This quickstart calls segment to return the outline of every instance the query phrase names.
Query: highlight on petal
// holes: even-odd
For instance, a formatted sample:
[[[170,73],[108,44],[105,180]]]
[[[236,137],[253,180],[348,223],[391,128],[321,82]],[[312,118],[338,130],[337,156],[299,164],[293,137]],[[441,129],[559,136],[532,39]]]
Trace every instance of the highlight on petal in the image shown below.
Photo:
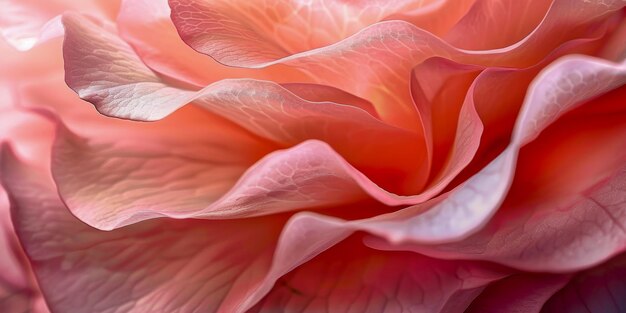
[[[459,261],[445,261],[433,259],[415,253],[377,251],[364,247],[357,237],[352,237],[322,253],[279,279],[271,290],[250,312],[265,313],[280,311],[295,312],[462,312],[487,284],[508,275],[506,270],[487,264]]]
[[[59,200],[50,177],[43,176],[41,171],[33,171],[9,159],[5,153],[2,177],[15,201],[16,229],[23,245],[31,260],[52,311],[71,312],[107,312],[122,308],[127,312],[163,311],[182,310],[191,311],[196,310],[216,312],[224,298],[228,296],[236,297],[263,275],[277,231],[280,227],[280,219],[219,221],[163,220],[134,225],[111,232],[103,232],[92,228],[75,219]],[[255,238],[255,245],[240,249],[251,238]],[[220,312],[233,312],[226,307]]]
[[[276,50],[272,56],[265,55],[254,63],[255,55],[263,50],[255,49],[248,58],[245,54],[247,46],[237,50],[237,44],[246,45],[246,38],[233,39],[232,37],[242,37],[239,32],[233,32],[227,37],[215,36],[217,43],[204,41],[213,33],[204,33],[203,27],[212,27],[219,23],[201,23],[197,25],[178,25],[176,17],[174,21],[183,38],[188,36],[201,38],[193,48],[201,52],[200,46],[214,47],[224,44],[232,48],[233,52],[224,54],[224,58],[233,57],[230,62],[210,53],[215,59],[229,65],[257,68],[280,64],[290,65],[312,74],[314,79],[338,87],[364,99],[371,100],[383,120],[407,129],[418,130],[414,122],[417,118],[417,114],[411,104],[407,77],[412,69],[426,59],[435,56],[447,57],[462,63],[512,67],[526,67],[538,62],[554,49],[565,42],[578,38],[594,38],[604,33],[612,20],[608,17],[625,5],[615,0],[609,3],[577,1],[573,4],[567,0],[558,0],[559,4],[552,6],[547,18],[523,40],[502,49],[481,51],[459,50],[429,33],[401,20],[385,21],[374,24],[343,40],[312,50],[308,50],[276,59]],[[192,7],[203,10],[198,16],[212,15],[212,8],[204,1],[191,1],[194,5],[186,6],[183,1],[177,1],[184,11]],[[574,14],[577,18],[569,18],[570,14],[561,14],[560,10]],[[346,75],[360,79],[345,79]],[[563,33],[562,29],[573,29]],[[173,7],[173,17],[177,16]]]
[[[262,70],[228,67],[195,51],[183,42],[179,36],[170,18],[170,9],[166,0],[124,0],[122,4],[116,22],[121,37],[132,46],[143,62],[152,70],[165,76],[200,87],[204,86],[222,79],[241,78],[248,78],[264,80],[271,80],[278,83],[287,82],[303,82],[309,79],[308,75],[297,69],[283,65],[273,66]],[[152,36],[156,32],[160,36]]]
[[[61,14],[67,10],[85,11],[89,14],[104,18],[108,16],[114,16],[117,8],[117,4],[118,0],[89,0],[81,1],[53,0],[44,2],[35,0],[7,0],[2,2],[2,8],[3,12],[0,16],[0,36],[7,40],[12,46],[19,50],[24,51],[28,50],[39,44],[63,34],[63,28],[61,24]]]
[[[170,0],[169,4],[172,11],[172,18],[183,40],[200,52],[210,55],[224,63],[236,63],[243,66],[272,61],[299,52],[328,45],[354,34],[364,27],[381,20],[396,12],[410,12],[429,5],[437,1],[413,1],[409,0],[389,1],[353,1],[319,0],[306,2],[273,0],[255,3],[247,1],[197,0]]]
[[[355,249],[355,254],[344,254],[344,247],[338,247],[346,259],[340,269],[333,265],[335,253],[327,254],[320,259],[314,257],[346,237],[349,233],[325,217],[323,221],[311,215],[296,215],[286,224],[281,236],[277,234],[286,219],[280,215],[258,218],[215,221],[166,219],[146,221],[107,232],[96,230],[82,223],[70,214],[58,197],[51,177],[43,172],[25,166],[8,153],[4,153],[2,164],[3,178],[14,200],[13,213],[16,217],[16,228],[53,311],[99,313],[122,308],[125,312],[166,311],[178,310],[205,312],[247,312],[251,307],[276,309],[276,297],[283,293],[286,282],[299,290],[297,296],[314,296],[307,287],[315,289],[320,269],[329,267],[346,275],[336,276],[331,271],[324,278],[332,285],[343,286],[329,295],[329,300],[342,305],[350,305],[343,296],[355,297],[355,306],[366,308],[366,299],[372,299],[373,308],[378,308],[390,297],[397,298],[389,304],[392,309],[403,305],[437,309],[450,304],[467,304],[486,283],[506,275],[506,271],[473,262],[439,262],[413,254],[398,252],[388,254],[366,248],[352,241],[346,245]],[[388,275],[392,269],[397,279],[410,272],[398,290]],[[415,303],[414,290],[427,290],[420,303]],[[374,295],[360,294],[363,287],[375,292],[382,285],[385,290]],[[306,261],[306,268],[285,276]],[[437,273],[419,268],[435,266]],[[248,245],[250,238],[256,238],[253,246]],[[301,306],[303,302],[297,299],[295,306]],[[323,301],[325,295],[318,295],[319,301]]]
[[[112,35],[95,33],[95,26],[75,16],[69,16],[65,19],[67,29],[65,45],[66,53],[67,81],[83,98],[95,103],[100,111],[110,115],[148,120],[164,116],[193,100],[198,105],[226,118],[251,131],[280,145],[293,145],[309,139],[323,140],[328,143],[351,163],[363,171],[381,179],[378,183],[385,183],[384,179],[394,184],[408,184],[411,189],[419,188],[420,180],[402,176],[404,171],[421,165],[420,158],[424,154],[419,149],[419,137],[409,132],[386,125],[358,107],[328,102],[309,102],[272,83],[248,80],[226,80],[210,85],[198,93],[168,86],[159,81],[158,77],[145,68],[127,45]],[[96,65],[83,62],[87,58],[102,60],[101,66],[106,66],[106,71]],[[401,198],[382,191],[378,191],[390,201]],[[364,182],[368,189],[380,189],[371,182]],[[364,180],[361,174],[354,173],[355,180]],[[413,175],[422,175],[423,171],[417,168]],[[99,45],[99,49],[89,49],[90,45]],[[402,152],[395,151],[392,147],[402,147]],[[97,79],[97,84],[90,83],[92,78]],[[101,40],[98,36],[107,36],[107,40]],[[89,56],[95,50],[97,55]],[[112,71],[109,64],[115,64]]]
[[[565,1],[542,0],[516,1],[481,0],[475,2],[469,11],[463,17],[443,38],[454,46],[459,48],[471,50],[482,50],[503,48],[516,43],[523,39],[541,24],[544,20],[551,22],[553,16],[546,16],[547,12],[558,15],[567,14],[562,11],[585,3],[571,3],[565,6]],[[552,4],[556,8],[551,8]]]
[[[516,124],[511,143],[501,154],[484,168],[464,183],[431,204],[418,205],[380,217],[357,227],[362,227],[394,242],[418,242],[439,243],[448,242],[464,238],[482,228],[494,214],[506,196],[513,178],[517,156],[521,147],[534,139],[540,132],[565,113],[572,110],[585,101],[626,84],[626,66],[588,57],[573,56],[561,59],[542,72],[532,83]]]

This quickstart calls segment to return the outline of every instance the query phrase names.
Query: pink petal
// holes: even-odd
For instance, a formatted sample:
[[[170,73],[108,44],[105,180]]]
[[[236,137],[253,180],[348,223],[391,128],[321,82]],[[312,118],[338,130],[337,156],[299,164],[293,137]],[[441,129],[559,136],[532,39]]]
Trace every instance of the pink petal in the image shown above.
[[[28,169],[14,160],[5,160],[3,170],[5,174],[3,178],[10,188],[10,193],[15,200],[16,230],[31,260],[52,311],[69,312],[105,312],[122,309],[126,312],[166,311],[177,310],[191,311],[195,310],[215,312],[227,296],[237,297],[262,276],[271,256],[271,248],[281,224],[280,217],[263,220],[209,221],[184,221],[164,220],[138,224],[112,232],[103,232],[89,227],[72,217],[57,197],[51,179],[40,172]],[[251,238],[255,239],[255,245],[245,245]],[[233,312],[226,307],[221,312]]]
[[[625,255],[620,255],[607,262],[589,270],[576,274],[572,280],[546,303],[541,312],[545,313],[556,312],[564,312],[613,313],[623,312],[626,308],[626,259]]]
[[[359,108],[327,102],[313,102],[302,100],[273,83],[245,80],[227,80],[210,85],[198,93],[168,86],[144,66],[128,46],[118,38],[96,29],[94,25],[75,16],[65,17],[67,31],[65,45],[66,66],[68,70],[66,80],[82,97],[94,103],[101,112],[115,116],[151,120],[165,116],[192,100],[206,108],[229,119],[255,133],[281,144],[293,145],[308,139],[321,139],[328,143],[351,163],[386,188],[404,184],[409,187],[391,190],[395,192],[415,191],[424,183],[426,170],[408,170],[422,164],[419,160],[425,155],[414,142],[420,139],[407,132],[385,125]],[[432,197],[438,190],[414,197],[400,197],[386,192],[353,170],[349,170],[349,175],[378,199],[388,204],[415,203]],[[416,178],[404,177],[402,171],[413,172]],[[392,147],[403,147],[401,154]],[[92,45],[98,45],[101,49],[93,49]],[[89,60],[102,60],[95,64]],[[111,64],[120,64],[111,69]],[[132,97],[125,95],[132,91]],[[108,36],[102,41],[101,36]]]
[[[568,7],[574,7],[578,4],[565,6],[563,1],[542,0],[518,1],[481,0],[476,2],[462,19],[443,38],[456,47],[472,50],[486,50],[506,47],[522,40],[540,24],[549,8],[553,14],[565,14],[556,10]],[[556,8],[550,8],[554,1]],[[550,21],[550,15],[544,19]]]
[[[236,62],[240,65],[252,65],[275,60],[299,52],[327,45],[352,35],[366,26],[376,22],[396,12],[409,12],[429,5],[436,1],[413,1],[409,0],[393,1],[347,1],[326,0],[309,2],[287,1],[278,1],[274,0],[255,3],[244,1],[169,0],[169,4],[172,10],[172,18],[178,29],[182,39],[197,50],[214,57],[221,62],[227,63]]]
[[[354,157],[373,155],[362,151],[354,151],[359,147],[379,152],[388,150],[395,142],[402,147],[407,159],[400,164],[410,166],[419,162],[419,146],[410,142],[419,142],[419,138],[407,132],[387,126],[359,109],[328,102],[314,103],[300,99],[273,83],[250,80],[225,80],[212,84],[197,92],[168,86],[146,67],[123,41],[111,34],[104,39],[101,31],[93,24],[76,16],[68,16],[64,19],[67,29],[65,52],[68,84],[84,99],[94,103],[99,111],[112,116],[145,120],[160,119],[192,101],[219,115],[223,116],[259,135],[282,144],[292,145],[307,139],[319,139],[328,142],[343,154],[353,153]],[[371,142],[388,145],[384,147],[372,147],[362,140],[364,134],[388,140],[367,140]],[[385,160],[377,160],[377,165],[392,164],[387,160],[393,156],[376,156]],[[94,64],[87,61],[95,58],[101,62]],[[98,83],[94,84],[91,79],[97,77]],[[110,65],[120,65],[116,67],[111,70]],[[351,129],[347,133],[338,130]],[[394,154],[393,159],[399,162]]]
[[[462,240],[432,247],[405,246],[395,248],[415,250],[438,257],[488,260],[527,270],[559,272],[581,269],[599,263],[624,250],[626,243],[622,223],[626,213],[624,205],[624,165],[626,146],[623,139],[626,133],[626,124],[623,119],[623,100],[626,90],[622,87],[589,103],[564,117],[550,127],[533,142],[522,149],[517,166],[516,178],[506,199],[497,213],[484,228],[477,233]]]
[[[198,86],[205,86],[218,80],[230,78],[253,78],[278,82],[299,81],[307,81],[307,76],[296,69],[285,66],[277,66],[262,70],[254,70],[224,66],[212,59],[198,53],[185,44],[179,36],[170,18],[170,9],[166,0],[125,0],[122,4],[117,20],[120,36],[131,45],[146,65],[158,73]],[[159,36],[152,36],[153,33],[159,33]]]
[[[193,312],[243,312],[253,306],[267,294],[279,278],[346,237],[348,233],[328,219],[321,220],[311,215],[297,215],[288,223],[279,237],[278,233],[286,220],[281,214],[263,218],[238,219],[226,221],[180,220],[163,219],[144,222],[107,232],[93,229],[74,218],[59,199],[52,180],[44,171],[24,166],[9,153],[3,155],[2,178],[15,202],[16,229],[30,259],[52,310],[64,312],[107,312],[121,309],[125,312],[167,311],[178,310]],[[480,270],[475,285],[499,277],[502,273],[487,270],[484,276]],[[455,280],[453,290],[460,289],[459,284]]]
[[[474,300],[466,312],[469,313],[525,313],[540,312],[545,303],[569,281],[570,277],[566,275],[520,273],[506,278],[490,285]]]
[[[512,180],[517,156],[521,147],[532,140],[545,128],[565,113],[577,107],[582,102],[626,83],[626,66],[607,62],[592,58],[575,56],[564,58],[553,64],[539,75],[532,84],[515,127],[512,141],[505,151],[482,170],[448,194],[430,204],[421,205],[398,211],[382,217],[380,221],[372,220],[356,227],[362,227],[395,242],[409,241],[444,242],[461,239],[481,229],[490,219],[504,200]],[[423,214],[417,214],[427,209]]]
[[[67,30],[65,45],[66,66],[68,70],[67,81],[83,98],[95,103],[100,111],[110,115],[147,120],[157,119],[167,115],[192,100],[211,111],[225,117],[259,135],[281,144],[292,145],[308,139],[319,139],[327,142],[356,166],[372,176],[377,177],[384,186],[385,181],[399,185],[407,185],[406,190],[416,190],[424,183],[405,175],[409,173],[421,174],[420,169],[411,170],[421,164],[420,159],[424,155],[419,146],[419,137],[406,131],[386,125],[362,110],[354,107],[328,102],[310,102],[299,98],[273,83],[248,80],[226,80],[210,85],[198,93],[168,86],[142,64],[127,45],[112,34],[103,40],[95,35],[96,29],[94,25],[75,16],[65,18]],[[87,59],[103,60],[100,64],[86,63]],[[402,153],[397,153],[392,147],[403,147]],[[91,82],[94,75],[98,77],[96,85]],[[110,64],[120,64],[111,71]],[[89,45],[97,45],[102,48],[96,50]],[[125,96],[133,89],[133,97]],[[393,191],[405,192],[402,188]],[[92,51],[98,52],[94,57]]]
[[[328,250],[279,279],[269,293],[249,312],[274,312],[278,311],[297,312],[462,312],[485,285],[506,275],[502,269],[478,263],[434,260],[417,254],[401,252],[382,252],[366,248],[359,242],[358,237],[353,237]]]
[[[544,58],[547,54],[566,41],[584,37],[595,37],[606,32],[610,14],[625,6],[617,1],[606,4],[595,2],[577,2],[574,6],[568,0],[558,0],[559,4],[553,6],[548,19],[544,20],[531,34],[513,45],[500,49],[481,51],[472,51],[455,49],[439,39],[407,22],[395,20],[376,23],[343,40],[316,49],[295,53],[277,50],[262,56],[256,55],[265,52],[257,49],[250,51],[246,48],[256,45],[261,38],[254,38],[252,42],[238,32],[220,29],[229,35],[211,41],[204,28],[213,28],[216,23],[193,25],[193,21],[201,21],[203,16],[209,16],[215,13],[209,5],[182,6],[181,10],[198,9],[197,15],[202,17],[186,24],[184,16],[177,18],[175,5],[173,10],[174,22],[181,36],[195,49],[202,52],[205,47],[211,49],[228,46],[230,50],[221,50],[217,53],[205,52],[219,61],[232,66],[264,67],[276,64],[287,64],[314,74],[316,79],[372,101],[384,121],[409,129],[420,130],[414,123],[418,116],[411,104],[407,77],[414,66],[432,56],[445,56],[462,63],[515,67],[532,65]],[[563,32],[562,29],[572,29],[577,31]],[[346,75],[360,79],[345,79]],[[189,37],[199,40],[190,42]],[[220,18],[228,20],[227,14]],[[222,51],[230,51],[222,55]]]
[[[385,18],[385,20],[401,20],[409,22],[419,28],[427,31],[439,37],[441,37],[450,31],[469,10],[477,0],[437,0],[426,6],[418,8],[414,10],[397,12]]]
[[[3,13],[0,17],[0,36],[4,38],[13,46],[18,50],[25,51],[40,43],[59,36],[63,35],[63,30],[60,19],[60,14],[69,10],[84,11],[91,15],[105,18],[107,16],[114,16],[117,9],[117,0],[92,0],[78,1],[54,0],[43,2],[35,0],[8,0],[3,2]]]

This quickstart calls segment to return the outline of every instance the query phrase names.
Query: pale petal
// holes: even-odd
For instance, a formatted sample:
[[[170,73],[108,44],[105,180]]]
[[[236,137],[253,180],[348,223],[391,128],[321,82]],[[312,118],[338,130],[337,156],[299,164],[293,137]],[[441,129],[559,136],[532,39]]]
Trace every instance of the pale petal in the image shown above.
[[[228,63],[235,62],[241,65],[251,65],[266,62],[285,57],[291,54],[327,45],[352,35],[366,26],[381,20],[396,12],[410,12],[431,4],[436,1],[413,1],[409,0],[391,1],[346,1],[328,0],[306,1],[288,1],[272,0],[261,2],[210,0],[170,0],[169,4],[172,10],[172,18],[178,29],[182,39],[197,50],[212,56],[221,62]]]
[[[89,0],[79,1],[53,0],[44,2],[36,0],[4,0],[2,4],[3,13],[0,17],[0,36],[7,40],[14,47],[19,50],[26,51],[39,44],[63,34],[63,30],[60,19],[60,15],[64,12],[70,10],[80,11],[100,18],[104,18],[116,15],[118,0]]]
[[[178,34],[170,18],[170,9],[166,0],[124,0],[122,4],[117,20],[120,36],[131,45],[145,64],[153,70],[168,77],[198,86],[205,86],[218,80],[230,78],[251,78],[276,81],[274,82],[307,81],[307,75],[296,69],[281,65],[262,70],[254,70],[224,66],[216,61],[198,53],[184,43]],[[160,36],[152,36],[156,32]]]

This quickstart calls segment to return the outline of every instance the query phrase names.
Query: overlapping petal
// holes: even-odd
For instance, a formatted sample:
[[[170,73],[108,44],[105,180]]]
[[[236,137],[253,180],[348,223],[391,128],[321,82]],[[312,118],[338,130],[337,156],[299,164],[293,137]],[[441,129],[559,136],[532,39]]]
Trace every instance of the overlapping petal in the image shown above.
[[[510,145],[495,159],[475,175],[443,197],[441,202],[434,204],[425,213],[412,216],[412,211],[419,212],[424,210],[424,204],[389,214],[390,219],[397,219],[397,222],[384,222],[374,226],[373,230],[393,241],[406,241],[443,242],[462,238],[480,229],[496,211],[506,196],[513,178],[517,156],[521,147],[535,138],[540,132],[565,113],[577,107],[585,101],[626,84],[626,66],[588,57],[577,56],[565,58],[553,64],[539,75],[532,83],[516,124]]]
[[[601,2],[597,1],[576,1],[575,3],[559,0],[552,5],[545,19],[526,37],[512,45],[499,49],[481,51],[459,50],[450,46],[446,42],[407,22],[398,20],[376,23],[341,41],[315,49],[305,51],[280,58],[267,56],[256,60],[254,56],[239,55],[231,60],[225,58],[230,54],[226,53],[222,56],[201,49],[216,42],[229,41],[219,36],[213,41],[202,40],[190,42],[190,38],[211,36],[201,27],[186,27],[184,18],[174,19],[180,34],[196,50],[207,54],[228,65],[252,67],[264,67],[276,64],[287,64],[313,74],[313,79],[340,88],[363,98],[371,100],[384,120],[396,125],[410,129],[419,129],[414,122],[418,116],[411,104],[407,79],[413,67],[430,57],[437,56],[453,58],[456,62],[500,66],[529,66],[541,60],[551,51],[566,41],[576,38],[587,37],[594,37],[603,32],[602,24],[606,25],[606,15],[618,10],[626,4],[620,1]],[[201,6],[187,6],[182,2],[181,7],[198,9],[199,17],[213,9],[208,2],[198,1],[206,4]],[[246,45],[246,39],[233,29],[230,46],[235,47],[239,44]],[[346,74],[360,79],[344,79]],[[173,17],[177,17],[176,6],[173,6]],[[244,48],[236,50],[241,54],[248,50]],[[560,29],[572,29],[564,34]],[[255,54],[262,53],[262,49],[255,50]]]
[[[505,271],[476,263],[440,262],[413,254],[399,252],[390,254],[370,250],[351,240],[344,245],[356,251],[347,257],[342,246],[321,256],[288,276],[284,275],[347,236],[346,232],[329,231],[341,224],[318,223],[316,218],[298,214],[286,226],[279,239],[277,232],[285,221],[282,216],[225,221],[172,220],[168,219],[147,221],[108,232],[98,231],[83,224],[70,215],[56,194],[52,178],[22,164],[5,152],[3,160],[4,180],[14,198],[14,213],[18,217],[16,227],[53,310],[79,312],[105,312],[122,309],[126,312],[143,312],[147,310],[182,310],[192,312],[243,312],[260,301],[256,310],[272,310],[282,305],[283,295],[293,294],[292,307],[302,307],[311,297],[311,310],[321,309],[327,301],[343,306],[352,304],[355,310],[380,310],[388,302],[387,311],[391,312],[399,307],[432,309],[469,302],[486,283],[506,275]],[[414,290],[425,290],[420,304],[414,301]],[[392,277],[406,276],[398,290]],[[321,295],[322,285],[338,286]],[[419,269],[436,266],[440,274]],[[323,278],[318,275],[322,267],[330,271]],[[255,244],[252,248],[245,243],[254,237]],[[354,297],[349,303],[344,296]],[[70,291],[74,297],[63,296]],[[395,276],[389,277],[390,270],[394,271]],[[336,268],[335,261],[343,265]]]

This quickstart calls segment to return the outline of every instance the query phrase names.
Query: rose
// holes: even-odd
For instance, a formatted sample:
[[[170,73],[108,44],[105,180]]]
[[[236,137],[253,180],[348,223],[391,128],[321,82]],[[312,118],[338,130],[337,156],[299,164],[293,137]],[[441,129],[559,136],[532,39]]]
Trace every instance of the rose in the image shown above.
[[[20,78],[19,99],[27,106],[45,106],[33,110],[57,126],[50,172],[43,161],[38,168],[5,150],[1,177],[12,198],[14,224],[52,311],[67,312],[224,311],[366,311],[457,312],[569,310],[584,306],[593,311],[620,310],[620,303],[606,301],[619,290],[611,280],[623,281],[623,256],[612,258],[623,250],[623,137],[624,56],[622,2],[566,1],[462,1],[420,2],[266,1],[207,1],[170,1],[171,19],[165,2],[123,1],[115,26],[97,10],[88,17],[73,13],[63,14],[65,75],[66,84],[105,115],[153,123],[143,123],[100,117],[63,88],[57,76]],[[55,20],[43,28],[44,35],[58,29]],[[602,292],[587,290],[606,285]]]

